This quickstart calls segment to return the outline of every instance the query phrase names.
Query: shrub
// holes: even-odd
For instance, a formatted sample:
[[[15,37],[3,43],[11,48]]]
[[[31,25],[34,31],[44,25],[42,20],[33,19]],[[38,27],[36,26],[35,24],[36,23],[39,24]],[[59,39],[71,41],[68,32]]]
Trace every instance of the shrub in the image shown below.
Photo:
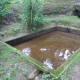
[[[44,18],[42,14],[41,13],[43,9],[43,0],[24,0],[23,3],[24,10],[23,13],[22,18],[25,23],[28,27],[28,28],[32,29],[36,29],[42,26],[43,26],[44,22]]]
[[[50,76],[50,74],[43,73],[41,80],[49,80]]]
[[[0,21],[1,23],[3,18],[4,19],[6,17],[9,12],[10,14],[9,6],[11,1],[9,0],[0,0]]]

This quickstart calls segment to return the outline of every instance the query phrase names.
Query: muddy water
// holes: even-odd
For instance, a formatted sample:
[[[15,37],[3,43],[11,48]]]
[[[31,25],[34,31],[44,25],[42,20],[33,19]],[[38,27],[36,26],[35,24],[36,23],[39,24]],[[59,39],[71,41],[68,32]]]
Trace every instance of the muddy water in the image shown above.
[[[62,32],[56,31],[58,32],[52,32],[48,34],[44,35],[29,41],[23,43],[16,46],[15,47],[20,50],[25,54],[32,57],[33,58],[41,62],[50,69],[54,69],[54,70],[56,69],[61,65],[67,60],[69,59],[67,58],[71,58],[69,57],[73,55],[71,54],[74,54],[76,50],[80,48],[80,36],[75,35]]]

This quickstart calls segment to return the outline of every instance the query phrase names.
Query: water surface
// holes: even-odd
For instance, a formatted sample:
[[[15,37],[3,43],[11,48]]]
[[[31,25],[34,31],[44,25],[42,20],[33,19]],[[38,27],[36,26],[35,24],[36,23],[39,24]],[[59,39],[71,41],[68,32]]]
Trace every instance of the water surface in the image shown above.
[[[61,65],[67,60],[69,59],[67,58],[71,58],[69,57],[73,55],[71,54],[74,54],[76,50],[78,50],[80,47],[80,36],[75,35],[67,33],[56,31],[57,32],[52,32],[39,37],[23,43],[16,46],[15,47],[20,50],[25,54],[32,57],[33,58],[41,62],[50,69],[54,69],[54,70],[56,69]]]

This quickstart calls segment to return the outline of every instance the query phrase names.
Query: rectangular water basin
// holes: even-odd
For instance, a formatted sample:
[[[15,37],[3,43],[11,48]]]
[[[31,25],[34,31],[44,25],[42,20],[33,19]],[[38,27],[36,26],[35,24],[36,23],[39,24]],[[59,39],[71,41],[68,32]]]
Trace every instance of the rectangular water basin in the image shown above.
[[[54,31],[56,32],[52,32],[39,37],[28,41],[15,46],[15,48],[16,48],[22,51],[22,53],[26,55],[31,57],[40,62],[57,77],[59,74],[60,76],[60,73],[57,75],[59,69],[60,69],[65,65],[65,66],[60,72],[62,71],[67,67],[69,66],[65,64],[67,64],[66,62],[68,62],[72,56],[75,57],[72,55],[76,55],[75,54],[80,47],[80,36],[79,36],[72,34],[62,32],[58,31]]]
[[[35,32],[31,34],[25,35],[16,39],[16,38],[9,41],[7,41],[7,43],[13,46],[19,50],[24,54],[27,56],[25,56],[27,60],[31,62],[35,65],[41,70],[45,72],[50,73],[55,79],[59,78],[59,77],[69,66],[74,60],[76,57],[80,52],[80,31],[78,30],[71,29],[59,27],[56,27],[49,29],[38,32],[37,33]]]

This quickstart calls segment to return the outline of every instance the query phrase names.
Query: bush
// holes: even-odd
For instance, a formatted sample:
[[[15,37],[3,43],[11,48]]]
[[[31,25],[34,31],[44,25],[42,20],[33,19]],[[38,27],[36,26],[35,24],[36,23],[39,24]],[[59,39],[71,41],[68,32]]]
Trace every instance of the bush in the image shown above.
[[[25,23],[28,27],[28,28],[33,29],[37,29],[38,27],[42,27],[44,23],[44,18],[42,14],[41,13],[43,9],[43,0],[24,0],[23,3],[24,10],[23,13],[22,18]]]
[[[9,12],[10,14],[9,6],[11,1],[9,0],[0,0],[0,21],[1,23],[3,18],[4,19],[6,17]]]

